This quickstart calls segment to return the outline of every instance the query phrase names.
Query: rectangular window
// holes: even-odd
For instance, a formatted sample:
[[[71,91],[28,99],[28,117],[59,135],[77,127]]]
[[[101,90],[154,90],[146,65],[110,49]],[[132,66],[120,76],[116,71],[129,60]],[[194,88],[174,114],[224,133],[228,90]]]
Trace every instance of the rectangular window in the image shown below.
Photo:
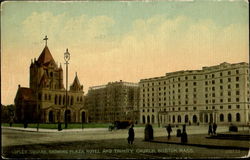
[[[240,91],[236,91],[236,95],[240,95]]]
[[[228,105],[228,109],[231,109],[231,105]]]
[[[237,105],[236,108],[239,109],[240,109],[240,105]]]
[[[223,86],[220,86],[220,89],[223,90]]]
[[[239,77],[236,77],[236,81],[239,81]]]
[[[231,71],[228,71],[228,75],[231,75]]]
[[[223,83],[223,79],[220,79],[220,83]]]
[[[228,102],[231,102],[231,98],[228,98]]]
[[[212,80],[212,84],[215,84],[215,80]]]
[[[220,106],[220,109],[223,109],[223,106]]]
[[[220,72],[220,76],[223,76],[223,74],[224,73]]]
[[[236,74],[239,74],[239,70],[236,70]]]
[[[236,98],[236,102],[239,102],[241,100],[238,98]]]
[[[208,94],[205,94],[206,99],[208,96]]]
[[[231,82],[231,78],[228,78],[228,82]]]
[[[196,82],[193,82],[193,85],[196,86]]]
[[[236,88],[239,88],[239,84],[236,84]]]

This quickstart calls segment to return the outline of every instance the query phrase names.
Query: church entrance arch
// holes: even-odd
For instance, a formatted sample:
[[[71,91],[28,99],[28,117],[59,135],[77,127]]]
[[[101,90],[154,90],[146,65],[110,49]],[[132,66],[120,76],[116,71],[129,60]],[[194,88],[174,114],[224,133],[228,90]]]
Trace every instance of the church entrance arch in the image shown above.
[[[53,111],[50,111],[49,114],[49,123],[54,123],[54,116]]]
[[[197,123],[197,116],[195,114],[193,117],[193,123]]]
[[[86,114],[83,110],[81,113],[82,123],[85,123],[86,121]]]
[[[67,123],[70,123],[71,121],[71,111],[70,110],[66,110],[65,113],[64,118],[66,122],[67,120]]]

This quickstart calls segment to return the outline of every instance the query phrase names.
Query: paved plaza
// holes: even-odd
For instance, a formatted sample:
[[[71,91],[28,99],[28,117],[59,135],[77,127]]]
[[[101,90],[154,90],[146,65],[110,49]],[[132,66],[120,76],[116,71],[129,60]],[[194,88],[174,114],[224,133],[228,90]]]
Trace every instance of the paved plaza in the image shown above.
[[[133,145],[129,145],[127,142],[128,130],[121,130],[109,131],[105,128],[73,129],[69,129],[61,131],[45,129],[40,129],[36,133],[36,129],[26,128],[16,128],[2,127],[2,155],[7,158],[79,158],[83,159],[88,158],[163,158],[181,158],[185,157],[190,158],[204,158],[241,157],[245,157],[248,155],[249,141],[218,140],[214,139],[207,139],[207,126],[192,126],[187,128],[188,137],[189,139],[188,144],[184,145],[180,144],[179,138],[175,136],[177,127],[173,129],[171,140],[167,140],[165,128],[154,128],[154,133],[155,139],[151,142],[146,142],[143,140],[144,134],[144,128],[135,127],[135,141]],[[229,129],[226,127],[218,127],[218,132],[221,133],[225,132]],[[191,145],[195,142],[201,145]],[[231,148],[226,148],[223,146],[231,146]],[[220,147],[212,147],[220,145]]]

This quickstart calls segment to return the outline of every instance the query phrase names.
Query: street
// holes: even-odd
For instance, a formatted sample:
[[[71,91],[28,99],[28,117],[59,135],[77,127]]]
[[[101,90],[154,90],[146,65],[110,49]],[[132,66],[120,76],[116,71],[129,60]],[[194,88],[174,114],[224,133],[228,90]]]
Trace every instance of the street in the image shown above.
[[[135,128],[135,140],[133,145],[129,145],[127,142],[127,130],[119,130],[110,132],[110,131],[102,129],[93,129],[80,131],[64,132],[31,132],[2,128],[2,156],[8,158],[83,158],[81,159],[90,158],[142,158],[163,158],[180,157],[199,158],[222,157],[240,157],[245,156],[249,153],[246,151],[227,149],[215,149],[191,146],[148,142],[143,141],[143,134],[144,128]],[[165,128],[156,128],[154,133],[156,137],[162,136],[166,136]],[[188,132],[193,132],[190,128]],[[204,132],[201,129],[200,132]]]

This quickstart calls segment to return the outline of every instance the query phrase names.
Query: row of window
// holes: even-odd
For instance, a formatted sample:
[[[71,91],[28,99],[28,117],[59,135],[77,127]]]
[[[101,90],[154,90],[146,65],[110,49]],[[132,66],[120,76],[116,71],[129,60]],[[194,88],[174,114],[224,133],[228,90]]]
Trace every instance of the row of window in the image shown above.
[[[179,111],[184,110],[184,108],[179,107],[177,108],[173,107],[169,107],[169,108],[160,109],[160,111],[162,111],[166,112],[167,110],[169,111],[173,110],[171,111],[177,111],[177,110]],[[212,106],[211,109],[225,109],[224,106],[220,106],[216,107],[217,106]],[[193,106],[195,107],[190,108],[192,107],[185,107],[185,111],[186,110],[197,110],[197,107]],[[143,109],[142,112],[146,112],[144,111],[150,112],[150,109]],[[227,105],[227,109],[232,109],[232,105]],[[240,105],[238,104],[234,107],[236,107],[236,109],[240,109]],[[206,110],[207,110],[211,107],[206,106]],[[152,109],[152,112],[154,112],[154,109]],[[249,104],[248,107],[249,109]]]
[[[205,100],[204,100],[206,104],[213,103],[224,103],[224,101],[225,100],[221,99],[218,101],[215,99],[209,100],[207,99]],[[165,106],[168,104],[165,102],[166,103],[161,103],[161,99],[160,97],[158,102],[154,102],[154,99],[152,99],[152,106],[156,106],[154,105],[158,103],[158,105],[159,107],[163,105]],[[171,105],[175,105],[179,104],[178,105],[184,104],[180,101],[178,101],[178,104],[177,101],[171,100],[167,103],[170,105],[173,104]],[[150,107],[149,98],[147,102],[149,103],[147,103],[146,104],[143,98],[143,107],[147,106],[146,105],[147,104],[148,107],[149,105]],[[236,99],[235,97],[235,102],[240,102],[240,98],[238,96]],[[189,100],[185,100],[185,103],[186,105],[191,103],[191,101]],[[228,97],[227,102],[231,103],[229,102],[232,102],[232,100],[233,99],[229,98]],[[197,100],[194,99],[192,102],[194,103],[192,104],[197,104]],[[166,101],[166,97],[165,99],[164,97],[164,101]],[[248,101],[249,103],[249,99],[248,97]]]
[[[170,78],[172,79],[168,80],[169,84],[171,81],[174,82],[177,80],[177,81],[181,81],[181,79],[185,80],[189,80],[191,76],[185,76],[185,77],[184,79],[184,75],[183,78],[179,77],[177,79],[175,78]],[[209,74],[211,75],[204,75],[204,77],[205,79],[219,77],[214,74]],[[223,72],[220,72],[220,77],[228,75],[231,75],[233,71],[228,71],[226,75],[225,72],[223,75]],[[167,84],[167,82],[165,81],[161,82],[158,82],[158,85],[165,84]],[[234,72],[237,76],[239,74],[239,70],[235,70]],[[153,87],[156,83],[157,86],[157,82],[151,82],[151,83]],[[197,76],[192,76],[193,80],[196,80]],[[239,79],[239,77],[236,77],[236,81],[240,80]],[[150,86],[150,83],[147,83],[147,86]],[[146,84],[142,84],[144,88],[146,85]],[[247,72],[248,74],[248,69]]]
[[[63,104],[64,106],[66,102],[65,96],[66,97],[65,95],[64,95],[55,95],[54,98],[54,104],[59,105]],[[40,100],[51,101],[52,97],[51,99],[51,94],[44,94],[44,99],[42,98],[43,96],[43,94],[39,93],[38,95],[38,99]],[[68,104],[73,105],[74,101],[74,97],[73,96],[69,97],[71,96],[68,96]],[[77,96],[76,101],[78,102],[82,102],[83,100],[82,96],[78,97],[80,96]]]

